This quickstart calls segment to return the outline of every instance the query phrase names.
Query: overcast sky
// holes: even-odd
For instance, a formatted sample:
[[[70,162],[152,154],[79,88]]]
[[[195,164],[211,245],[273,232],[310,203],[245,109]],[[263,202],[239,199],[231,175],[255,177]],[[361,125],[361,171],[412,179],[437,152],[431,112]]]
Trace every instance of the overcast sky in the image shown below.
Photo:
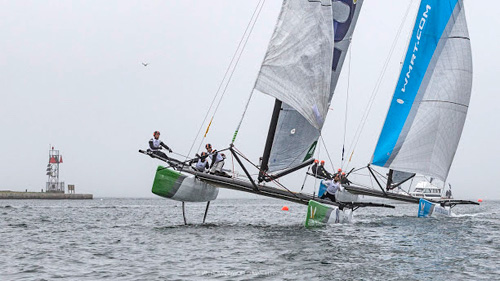
[[[39,190],[45,187],[46,177],[45,172],[50,144],[61,151],[64,161],[61,167],[61,179],[68,184],[75,184],[77,193],[93,193],[95,197],[150,197],[155,169],[159,162],[136,152],[145,147],[154,130],[162,131],[161,137],[176,153],[187,153],[257,4],[259,0],[163,1],[12,1],[0,1],[0,131],[0,190]],[[351,58],[346,60],[323,134],[335,168],[340,166],[346,98],[348,92],[346,147],[350,146],[355,132],[378,79],[407,7],[411,5],[410,14],[389,65],[360,140],[349,167],[361,167],[369,162],[389,106],[419,1],[365,0],[352,43]],[[500,101],[496,84],[500,59],[496,52],[500,39],[498,30],[500,1],[489,1],[487,8],[483,2],[467,0],[465,7],[472,47],[474,69],[473,92],[466,124],[448,179],[457,198],[500,199],[498,178]],[[206,140],[221,150],[229,144],[252,88],[280,9],[281,1],[273,0],[266,3],[239,63]],[[255,162],[262,153],[274,99],[255,92],[235,146]],[[232,196],[236,193],[223,191],[221,196]],[[328,158],[321,147],[319,158]],[[226,161],[226,168],[231,168],[231,161]],[[303,181],[303,174],[295,178]]]

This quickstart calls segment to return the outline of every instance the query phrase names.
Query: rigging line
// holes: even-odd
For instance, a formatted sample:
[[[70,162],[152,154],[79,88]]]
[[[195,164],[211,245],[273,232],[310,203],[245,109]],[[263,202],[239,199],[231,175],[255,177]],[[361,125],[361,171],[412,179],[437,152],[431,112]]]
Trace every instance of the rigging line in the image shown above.
[[[258,76],[258,74],[254,84],[254,85],[251,91],[244,109],[243,113],[235,131],[232,139],[231,144],[234,144],[235,141],[238,133],[243,121],[249,106],[251,100],[254,92],[255,87],[257,83]],[[261,8],[264,6],[265,2],[265,0],[264,1],[261,7]],[[265,55],[263,59],[264,61],[265,59]],[[260,10],[259,13],[260,15]],[[259,71],[260,73],[260,70]]]
[[[335,171],[334,165],[329,153],[328,149],[327,148],[323,138],[321,134],[320,136],[321,140],[325,149],[327,156],[334,171]]]
[[[249,28],[254,20],[256,14],[262,1],[265,2],[265,0],[259,0],[259,1],[245,30],[244,33],[241,38],[237,48],[234,53],[230,63],[227,68],[222,80],[221,81],[213,99],[207,111],[198,131],[194,140],[189,150],[188,155],[190,155],[198,137],[199,137],[201,131],[206,121],[219,93],[226,78],[240,49],[241,45],[247,35],[248,31]],[[262,7],[259,8],[262,9]]]
[[[374,169],[370,169],[373,171],[381,177],[386,180],[387,180],[387,177],[381,174],[381,173]]]
[[[413,177],[408,188],[408,192],[406,193],[409,193],[412,185],[413,183],[414,177]]]
[[[258,10],[250,29],[239,54],[233,68],[225,85],[220,98],[214,111],[212,116],[212,120],[214,118],[216,114],[224,96],[231,81],[234,73],[243,53],[257,21],[259,17],[263,7],[265,4],[266,0],[261,0],[263,1],[258,3],[262,3],[259,9]],[[200,148],[201,146],[201,141],[200,143]]]
[[[344,129],[344,133],[342,151],[342,158],[341,167],[345,166],[344,165],[344,159],[345,147],[347,131],[348,109],[349,94],[350,84],[351,71],[352,53],[352,41],[351,43],[351,48],[349,48],[349,54],[348,73],[347,83],[346,100],[345,110]]]
[[[235,147],[233,146],[234,151],[238,153],[242,158],[251,164],[251,165],[260,170],[260,167],[259,167],[252,162],[245,156],[243,155],[241,151],[240,151]],[[278,179],[272,179],[272,182],[273,182],[284,189],[297,198],[300,199],[295,193],[291,191],[278,181]],[[273,178],[271,176],[265,172],[263,172],[265,176]]]
[[[398,29],[397,33],[393,42],[388,56],[385,61],[381,72],[374,88],[370,97],[366,108],[356,132],[350,147],[348,151],[351,151],[351,157],[359,141],[362,132],[366,123],[368,116],[381,85],[387,69],[391,58],[394,52],[397,42],[399,38],[405,22],[411,9],[412,1],[410,1],[405,14],[401,23]],[[350,161],[347,164],[346,169],[349,167]]]
[[[189,157],[189,156],[181,154],[175,152],[171,152],[171,153],[179,156],[187,158],[184,160],[186,161]]]

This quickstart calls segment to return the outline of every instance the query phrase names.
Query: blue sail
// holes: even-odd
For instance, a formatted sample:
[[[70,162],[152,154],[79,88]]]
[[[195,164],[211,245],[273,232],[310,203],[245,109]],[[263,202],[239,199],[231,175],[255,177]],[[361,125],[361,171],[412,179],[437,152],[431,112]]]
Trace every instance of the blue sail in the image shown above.
[[[470,45],[463,7],[462,0],[422,0],[403,65],[383,128],[373,155],[372,164],[408,172],[418,172],[442,179],[446,177],[457,147],[465,119],[469,101],[472,82],[472,65],[470,53]],[[399,155],[406,141],[405,155]]]

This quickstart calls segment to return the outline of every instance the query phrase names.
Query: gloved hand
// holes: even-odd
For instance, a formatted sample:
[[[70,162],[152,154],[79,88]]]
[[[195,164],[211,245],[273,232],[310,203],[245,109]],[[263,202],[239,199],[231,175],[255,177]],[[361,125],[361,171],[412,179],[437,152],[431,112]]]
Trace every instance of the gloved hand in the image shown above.
[[[172,153],[173,152],[172,149],[169,148],[169,152]]]

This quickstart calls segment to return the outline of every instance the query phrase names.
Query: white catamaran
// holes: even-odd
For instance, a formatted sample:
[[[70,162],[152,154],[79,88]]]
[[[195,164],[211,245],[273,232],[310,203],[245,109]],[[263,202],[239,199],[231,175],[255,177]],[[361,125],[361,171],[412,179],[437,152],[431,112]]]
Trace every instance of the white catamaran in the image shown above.
[[[345,187],[352,193],[368,195],[421,204],[425,201],[433,207],[437,204],[441,207],[446,207],[446,213],[451,214],[450,208],[458,204],[478,204],[472,201],[445,199],[441,199],[441,194],[423,201],[417,196],[400,194],[392,191],[418,174],[446,181],[463,129],[471,95],[472,83],[472,64],[470,40],[462,0],[422,0],[418,12],[405,58],[387,116],[371,161],[372,165],[388,168],[387,179],[379,174],[369,165],[368,169],[382,191],[375,190],[353,185]],[[385,178],[386,184],[382,186]]]
[[[276,180],[280,178],[312,164],[314,160],[313,156],[323,127],[363,1],[343,0],[284,0],[278,20],[253,89],[276,98],[261,163],[257,164],[252,163],[234,145],[241,123],[236,130],[229,148],[220,151],[229,151],[242,169],[246,177],[228,177],[196,171],[188,163],[190,159],[180,164],[170,159],[160,159],[169,163],[168,167],[158,167],[151,192],[160,196],[183,202],[183,215],[185,202],[207,202],[207,211],[210,201],[217,199],[218,188],[227,188],[309,205],[306,226],[318,223],[351,221],[353,210],[362,207],[394,207],[389,205],[359,202],[333,202],[327,199],[320,199],[315,195],[292,190]],[[257,168],[257,178],[253,177],[248,168]],[[150,152],[150,156],[158,158]]]

